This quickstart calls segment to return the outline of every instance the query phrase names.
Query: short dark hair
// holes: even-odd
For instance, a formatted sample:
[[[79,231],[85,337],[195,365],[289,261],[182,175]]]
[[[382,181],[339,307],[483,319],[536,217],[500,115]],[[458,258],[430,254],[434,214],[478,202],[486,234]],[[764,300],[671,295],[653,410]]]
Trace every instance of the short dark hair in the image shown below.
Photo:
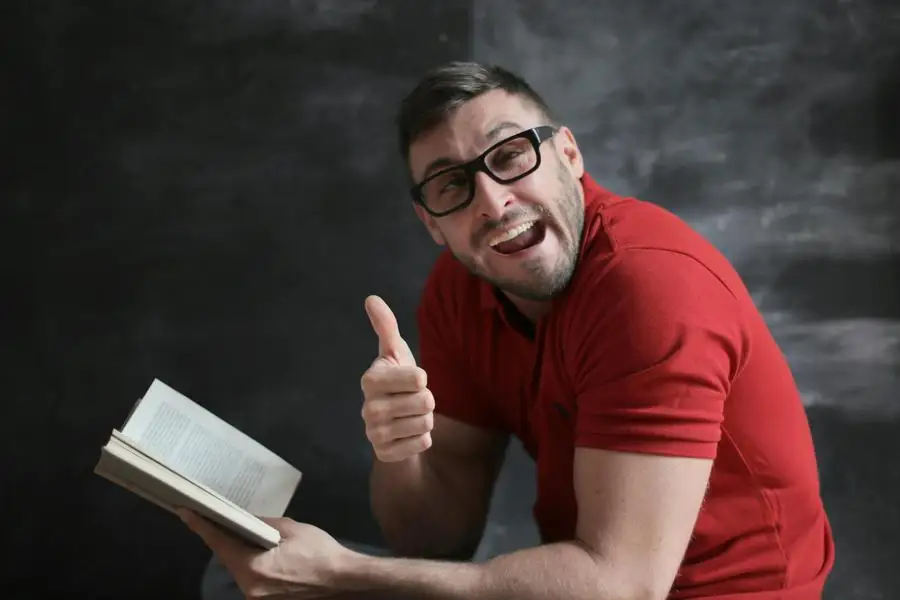
[[[465,103],[486,92],[501,89],[510,94],[521,96],[543,112],[549,124],[553,124],[553,117],[548,106],[541,96],[521,77],[497,65],[485,65],[474,62],[453,61],[428,70],[413,90],[402,100],[396,119],[400,150],[404,162],[408,162],[410,146],[415,139],[441,123]]]

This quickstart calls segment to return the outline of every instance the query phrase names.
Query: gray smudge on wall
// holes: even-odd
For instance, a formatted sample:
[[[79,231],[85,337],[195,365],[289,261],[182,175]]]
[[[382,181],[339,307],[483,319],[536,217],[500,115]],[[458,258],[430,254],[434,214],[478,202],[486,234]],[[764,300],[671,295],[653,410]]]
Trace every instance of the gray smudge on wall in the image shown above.
[[[877,461],[895,451],[900,402],[900,257],[897,244],[900,216],[900,48],[900,6],[872,0],[849,2],[826,0],[664,3],[641,0],[625,3],[582,0],[552,3],[487,0],[475,3],[474,57],[517,70],[533,83],[575,133],[590,172],[610,190],[654,202],[674,211],[709,239],[735,264],[793,368],[813,425],[826,504],[838,539],[838,560],[826,598],[873,600],[896,596],[896,507],[890,500],[900,482]],[[537,541],[529,509],[534,490],[533,464],[516,445],[497,489],[481,553],[486,556]]]
[[[896,241],[900,215],[895,198],[900,187],[900,131],[885,132],[898,121],[885,122],[900,104],[900,64],[889,40],[900,37],[900,8],[893,19],[875,11],[871,3],[817,1],[740,3],[570,2],[548,5],[505,0],[476,3],[475,58],[500,63],[520,72],[536,86],[575,133],[592,174],[609,189],[661,204],[685,219],[723,251],[738,268],[791,363],[807,405],[832,405],[857,419],[900,415],[900,260]]]

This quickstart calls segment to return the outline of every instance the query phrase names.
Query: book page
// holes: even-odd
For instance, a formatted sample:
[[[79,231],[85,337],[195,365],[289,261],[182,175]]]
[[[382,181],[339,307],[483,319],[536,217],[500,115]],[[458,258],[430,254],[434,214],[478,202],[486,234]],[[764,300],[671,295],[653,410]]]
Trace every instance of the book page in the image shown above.
[[[282,516],[301,478],[301,473],[287,462],[248,436],[157,379],[131,414],[121,433],[175,471],[215,491],[252,514],[263,516]]]
[[[177,507],[187,507],[228,529],[242,538],[265,548],[275,547],[280,539],[279,531],[200,484],[194,483],[145,455],[142,451],[134,448],[129,441],[115,434],[101,450],[101,456],[93,472],[170,512],[174,512]]]

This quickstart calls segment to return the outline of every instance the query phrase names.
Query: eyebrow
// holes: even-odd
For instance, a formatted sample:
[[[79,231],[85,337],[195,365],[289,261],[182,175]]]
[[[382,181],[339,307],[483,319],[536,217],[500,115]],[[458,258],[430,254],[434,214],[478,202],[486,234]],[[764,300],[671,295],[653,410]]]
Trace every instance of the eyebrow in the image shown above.
[[[490,128],[485,135],[488,145],[496,141],[500,134],[509,129],[522,129],[520,124],[510,121],[504,121]],[[436,170],[456,165],[460,163],[448,157],[440,157],[430,162],[427,166],[422,176],[422,180],[426,179]]]
[[[504,121],[493,127],[487,132],[485,136],[488,143],[495,141],[500,136],[498,135],[508,129],[523,129],[522,126],[517,123],[510,121]]]

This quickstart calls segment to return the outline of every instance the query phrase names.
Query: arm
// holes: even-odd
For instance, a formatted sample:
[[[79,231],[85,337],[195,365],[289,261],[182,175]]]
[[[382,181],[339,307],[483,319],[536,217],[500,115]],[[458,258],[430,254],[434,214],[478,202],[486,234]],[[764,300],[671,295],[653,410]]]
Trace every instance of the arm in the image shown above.
[[[434,410],[430,449],[407,460],[392,462],[375,461],[370,481],[372,507],[388,544],[398,555],[465,560],[473,555],[482,537],[493,488],[504,458],[508,437],[493,417],[487,400],[474,382],[465,360],[464,345],[458,336],[460,328],[455,312],[447,309],[448,283],[454,280],[445,274],[447,262],[440,262],[427,284],[417,314],[419,334],[419,364],[427,376],[427,392]]]
[[[583,293],[584,303],[577,311],[583,322],[572,324],[566,351],[575,376],[577,415],[573,481],[579,510],[575,540],[509,554],[480,565],[350,557],[346,577],[347,588],[382,591],[396,598],[532,598],[636,600],[664,598],[668,594],[689,542],[706,488],[719,437],[725,398],[746,356],[745,325],[732,295],[718,279],[687,257],[657,252],[638,252],[603,272],[595,293]],[[615,298],[614,303],[592,306],[598,297]]]
[[[370,482],[373,511],[392,550],[401,555],[451,559],[468,559],[474,554],[482,536],[494,485],[505,455],[508,436],[469,425],[436,413],[432,435],[433,444],[431,449],[405,461],[390,463],[375,460]]]
[[[576,496],[580,507],[576,540],[546,545],[502,556],[483,564],[460,564],[418,560],[388,559],[353,555],[344,572],[345,589],[399,599],[428,598],[452,600],[473,598],[523,600],[553,598],[561,600],[654,600],[666,597],[688,542],[705,489],[711,461],[704,459],[678,458],[623,453],[579,448],[574,459]]]

